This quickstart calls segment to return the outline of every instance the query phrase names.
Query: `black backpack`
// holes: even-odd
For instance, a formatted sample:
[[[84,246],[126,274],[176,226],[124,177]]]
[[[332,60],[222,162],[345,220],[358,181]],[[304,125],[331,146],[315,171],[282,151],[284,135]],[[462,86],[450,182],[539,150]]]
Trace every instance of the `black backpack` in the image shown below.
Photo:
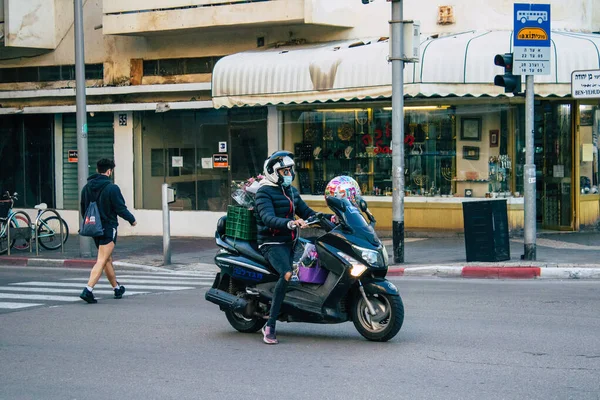
[[[102,192],[109,184],[106,184],[100,191],[95,201],[90,202],[83,217],[79,233],[80,236],[91,237],[99,237],[104,235],[104,232],[101,220],[101,217],[97,203],[98,199],[99,199]]]

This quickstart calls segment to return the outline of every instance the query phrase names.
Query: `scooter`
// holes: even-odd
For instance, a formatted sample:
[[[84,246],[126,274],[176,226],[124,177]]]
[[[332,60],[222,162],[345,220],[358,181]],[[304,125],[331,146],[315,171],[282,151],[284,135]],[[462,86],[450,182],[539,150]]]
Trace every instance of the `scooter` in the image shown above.
[[[394,284],[385,279],[388,269],[388,253],[376,234],[374,228],[376,222],[363,199],[357,198],[359,209],[347,200],[329,197],[326,203],[337,217],[337,225],[331,223],[325,215],[319,213],[306,222],[311,225],[319,225],[326,232],[314,241],[318,258],[319,268],[325,268],[327,275],[323,283],[303,283],[289,284],[278,320],[289,322],[302,322],[328,324],[352,321],[359,333],[368,340],[384,342],[393,338],[401,329],[404,319],[404,306],[398,290]],[[279,276],[259,251],[256,241],[246,241],[226,236],[226,215],[218,221],[215,239],[220,249],[214,260],[221,271],[216,276],[212,287],[206,292],[205,299],[219,306],[233,328],[241,332],[251,333],[260,331],[269,315],[269,303],[272,299],[274,288]],[[300,238],[300,245],[308,245],[310,241]],[[361,212],[367,215],[369,224]]]

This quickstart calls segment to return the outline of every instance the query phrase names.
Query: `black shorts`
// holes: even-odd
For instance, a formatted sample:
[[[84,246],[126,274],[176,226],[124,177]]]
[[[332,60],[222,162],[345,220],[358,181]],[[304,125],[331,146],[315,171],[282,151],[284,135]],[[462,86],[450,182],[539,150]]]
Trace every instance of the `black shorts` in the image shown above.
[[[115,228],[105,228],[104,230],[104,234],[103,236],[95,237],[93,238],[97,249],[101,245],[106,245],[112,242],[116,244],[117,238],[117,229]]]

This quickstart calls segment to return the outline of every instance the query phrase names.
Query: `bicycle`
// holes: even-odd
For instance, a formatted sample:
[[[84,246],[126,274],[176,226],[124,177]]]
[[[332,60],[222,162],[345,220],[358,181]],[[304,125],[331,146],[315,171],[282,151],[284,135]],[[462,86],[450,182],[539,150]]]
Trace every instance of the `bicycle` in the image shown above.
[[[40,220],[40,216],[47,208],[47,203],[41,203],[33,207],[38,210],[35,224],[31,224],[31,238],[35,237],[36,228],[37,226],[38,240],[39,244],[44,248],[48,250],[55,250],[61,247],[60,232],[61,234],[60,224],[62,223],[63,240],[61,245],[64,245],[68,239],[69,233],[68,225],[64,219],[53,216],[46,217]],[[28,227],[29,220],[23,211],[12,212],[13,214],[11,221],[15,221],[14,223],[16,227]],[[29,249],[31,240],[25,240],[21,239],[18,243],[12,240],[11,248],[18,250],[25,250]],[[7,191],[5,197],[10,198],[11,204],[11,208],[17,198],[18,194],[14,193],[11,197]],[[2,254],[1,247],[0,254]]]
[[[16,191],[12,196],[8,191],[3,195],[3,199],[0,202],[0,254],[5,254],[8,250],[8,232],[9,228],[23,228],[29,226],[29,219],[25,212],[21,211],[14,212],[12,208],[14,204],[14,201],[18,199]],[[10,245],[12,249],[15,245],[16,239],[12,239]]]

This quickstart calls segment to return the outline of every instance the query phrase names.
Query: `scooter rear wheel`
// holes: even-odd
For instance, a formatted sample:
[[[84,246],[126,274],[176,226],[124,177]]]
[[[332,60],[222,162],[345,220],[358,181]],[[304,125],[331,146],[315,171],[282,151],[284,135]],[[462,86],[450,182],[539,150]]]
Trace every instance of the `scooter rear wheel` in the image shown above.
[[[250,319],[243,317],[241,314],[228,310],[225,313],[228,321],[233,328],[240,332],[245,333],[254,333],[259,331],[263,327],[266,322],[266,320],[258,318],[254,318]]]
[[[362,336],[371,341],[385,342],[393,338],[401,329],[404,319],[404,309],[401,297],[384,294],[366,295],[376,311],[376,315],[372,316],[369,312],[367,305],[364,299],[360,295],[356,300],[352,309],[352,315],[354,326]]]

